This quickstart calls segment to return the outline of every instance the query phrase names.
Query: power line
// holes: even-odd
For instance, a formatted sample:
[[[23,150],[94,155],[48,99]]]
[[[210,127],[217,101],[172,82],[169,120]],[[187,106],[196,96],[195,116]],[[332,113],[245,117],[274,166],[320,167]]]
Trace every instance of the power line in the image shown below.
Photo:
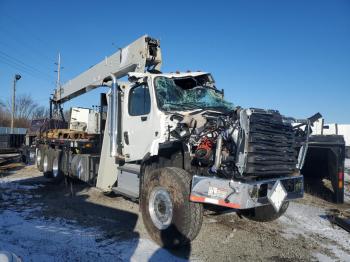
[[[26,57],[31,61],[37,61],[36,64],[36,65],[43,64],[43,63],[39,61],[44,61],[48,64],[52,63],[46,59],[44,59],[41,57],[39,57],[32,52],[24,51],[28,49],[21,50],[23,49],[16,48],[15,52],[18,56],[22,57]],[[13,44],[7,41],[7,42],[0,41],[0,45],[7,47],[7,50],[9,50],[13,49]],[[37,68],[47,68],[46,64],[45,66],[40,66]],[[3,51],[6,50],[6,49],[2,48]],[[51,77],[53,77],[52,75]]]
[[[0,62],[1,61],[6,64],[9,65],[14,68],[20,70],[24,71],[34,77],[35,76],[35,72],[34,74],[33,72],[18,64],[5,57],[2,57],[0,54],[0,60],[1,58]]]
[[[44,75],[24,66],[19,63],[8,58],[0,54],[0,60],[9,65],[9,64],[17,69],[27,72],[27,73],[32,75],[33,77],[40,78],[44,80],[45,78],[45,81],[52,82],[52,78],[50,78]]]
[[[44,75],[50,79],[54,76],[48,75],[50,74],[45,73],[42,71],[33,66],[29,65],[18,59],[9,55],[2,51],[0,51],[0,55],[7,57],[7,58],[12,60],[18,64],[22,65],[30,70],[34,71],[40,74]]]
[[[48,83],[53,84],[54,84],[54,82],[50,81],[36,75],[32,72],[21,66],[17,64],[15,64],[7,59],[3,57],[0,57],[0,62],[1,62],[17,70],[19,70],[32,77]]]
[[[33,46],[28,45],[28,42],[24,41],[21,39],[17,38],[17,35],[1,26],[0,25],[0,29],[5,32],[16,42],[20,43],[20,46],[23,47],[23,46],[25,47],[32,52],[34,52],[41,57],[46,61],[50,61],[53,62],[52,58],[50,58],[46,55],[38,50],[38,49]]]
[[[46,47],[47,46],[51,46],[52,49],[54,49],[52,45],[47,41],[44,39],[43,39],[36,34],[35,31],[31,30],[30,30],[31,32],[30,37],[31,35],[32,39],[38,40],[39,43],[44,43]],[[6,20],[10,20],[15,24],[17,24],[17,26],[22,27],[29,29],[31,29],[32,28],[27,25],[29,24],[21,24],[18,20],[13,17],[10,16],[6,14],[2,14],[8,19]],[[22,21],[24,21],[23,19]]]
[[[19,28],[23,29],[27,29],[27,35],[35,41],[35,49],[33,43],[30,46],[27,41],[23,41],[22,39],[18,38],[18,35],[13,33],[13,32],[8,30],[0,25],[0,29],[9,35],[15,43],[19,46],[24,47],[28,50],[35,51],[33,52],[29,52],[30,55],[34,55],[32,54],[35,53],[41,57],[35,56],[36,57],[49,62],[53,60],[45,54],[38,50],[38,45],[45,46],[53,46],[47,41],[42,39],[35,34],[31,27],[20,23],[14,18],[4,14],[5,17],[13,23]],[[4,63],[14,68],[21,70],[34,77],[34,75],[40,75],[39,79],[43,80],[42,76],[43,77],[49,80],[50,83],[53,83],[51,74],[48,74],[40,70],[39,69],[5,53],[0,50],[0,57]],[[60,86],[60,70],[62,69],[60,65],[60,60],[58,63],[58,74],[57,85]],[[11,47],[8,43],[6,44]]]
[[[5,61],[1,61],[0,59],[0,63],[6,64],[7,65],[13,68],[14,69],[19,70],[23,75],[23,73],[34,78],[46,83],[49,83],[51,85],[55,83],[51,82],[50,82],[35,75],[34,75],[31,73],[15,66],[12,64]]]

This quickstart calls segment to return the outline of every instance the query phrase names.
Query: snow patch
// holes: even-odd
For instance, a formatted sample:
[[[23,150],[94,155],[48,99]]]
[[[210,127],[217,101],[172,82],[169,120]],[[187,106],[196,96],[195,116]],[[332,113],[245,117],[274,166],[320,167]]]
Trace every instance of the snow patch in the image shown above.
[[[345,163],[344,178],[344,200],[346,203],[350,203],[350,159],[345,159]]]
[[[350,169],[350,159],[348,158],[346,158],[345,161],[345,169],[349,170],[348,171],[349,173]]]
[[[25,261],[114,261],[185,261],[173,255],[165,249],[161,248],[151,240],[137,237],[128,239],[106,238],[103,233],[99,229],[91,227],[87,228],[79,225],[74,221],[67,220],[62,218],[46,219],[35,216],[33,212],[37,213],[43,207],[36,203],[35,206],[31,206],[31,198],[41,196],[29,191],[44,186],[40,184],[34,185],[24,185],[19,182],[24,178],[0,178],[0,250],[4,250],[15,254],[20,257]]]
[[[342,229],[331,224],[327,218],[325,209],[307,205],[291,202],[284,216],[280,217],[279,220],[283,227],[283,235],[287,238],[293,238],[301,235],[313,239],[322,246],[330,250],[343,261],[350,261],[350,255],[348,252],[344,252],[344,249],[350,250],[350,242],[349,233]],[[326,257],[332,260],[334,260],[323,254],[317,254],[316,257],[321,261],[327,261]]]
[[[19,256],[25,261],[113,261],[117,260],[126,261],[147,261],[151,260],[162,261],[182,261],[150,240],[141,238],[136,238],[125,240],[106,239],[102,241],[96,241],[103,237],[100,231],[94,228],[84,228],[77,225],[68,224],[64,219],[45,220],[40,218],[34,218],[28,219],[27,213],[21,213],[5,210],[0,217],[0,250],[4,250],[12,252]]]

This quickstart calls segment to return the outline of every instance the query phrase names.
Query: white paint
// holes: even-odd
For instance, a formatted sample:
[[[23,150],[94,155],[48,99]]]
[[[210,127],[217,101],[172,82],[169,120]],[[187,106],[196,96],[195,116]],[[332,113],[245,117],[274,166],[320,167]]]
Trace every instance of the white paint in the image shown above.
[[[277,181],[275,185],[275,187],[272,191],[268,196],[268,198],[273,205],[277,212],[279,211],[282,205],[285,198],[286,198],[287,194],[286,190],[284,189],[280,181]]]
[[[203,200],[207,203],[216,204],[216,205],[220,202],[218,200],[210,198],[206,198]]]
[[[72,107],[71,109],[70,120],[70,129],[73,130],[81,131],[85,131],[90,134],[95,134],[99,133],[99,114],[97,111],[87,108],[76,107]],[[83,126],[85,126],[86,130],[81,130]]]
[[[128,46],[124,48],[121,51],[121,58],[122,58],[120,63],[120,67],[122,68],[125,67],[128,61],[129,46],[128,48]]]

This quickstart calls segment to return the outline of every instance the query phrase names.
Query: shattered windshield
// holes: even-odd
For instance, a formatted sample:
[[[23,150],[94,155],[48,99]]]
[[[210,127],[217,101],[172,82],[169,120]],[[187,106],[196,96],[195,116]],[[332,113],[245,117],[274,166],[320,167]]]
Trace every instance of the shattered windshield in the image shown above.
[[[158,105],[160,109],[165,111],[180,110],[203,109],[212,109],[228,111],[233,110],[234,106],[233,104],[224,100],[222,93],[212,87],[198,86],[188,89],[183,88],[176,84],[174,80],[170,78],[164,77],[157,77],[155,80],[155,85],[157,97]]]

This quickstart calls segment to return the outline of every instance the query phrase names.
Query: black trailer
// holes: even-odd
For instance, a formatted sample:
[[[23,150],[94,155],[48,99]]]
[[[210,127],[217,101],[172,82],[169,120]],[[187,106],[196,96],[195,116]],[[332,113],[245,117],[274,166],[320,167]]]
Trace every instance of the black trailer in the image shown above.
[[[19,152],[20,147],[23,145],[25,139],[25,135],[23,134],[0,134],[0,153],[12,153]]]
[[[310,137],[308,151],[306,157],[304,166],[301,173],[304,175],[305,191],[319,196],[328,200],[330,200],[336,203],[344,203],[344,173],[345,151],[345,144],[344,137],[340,135],[313,135]]]

